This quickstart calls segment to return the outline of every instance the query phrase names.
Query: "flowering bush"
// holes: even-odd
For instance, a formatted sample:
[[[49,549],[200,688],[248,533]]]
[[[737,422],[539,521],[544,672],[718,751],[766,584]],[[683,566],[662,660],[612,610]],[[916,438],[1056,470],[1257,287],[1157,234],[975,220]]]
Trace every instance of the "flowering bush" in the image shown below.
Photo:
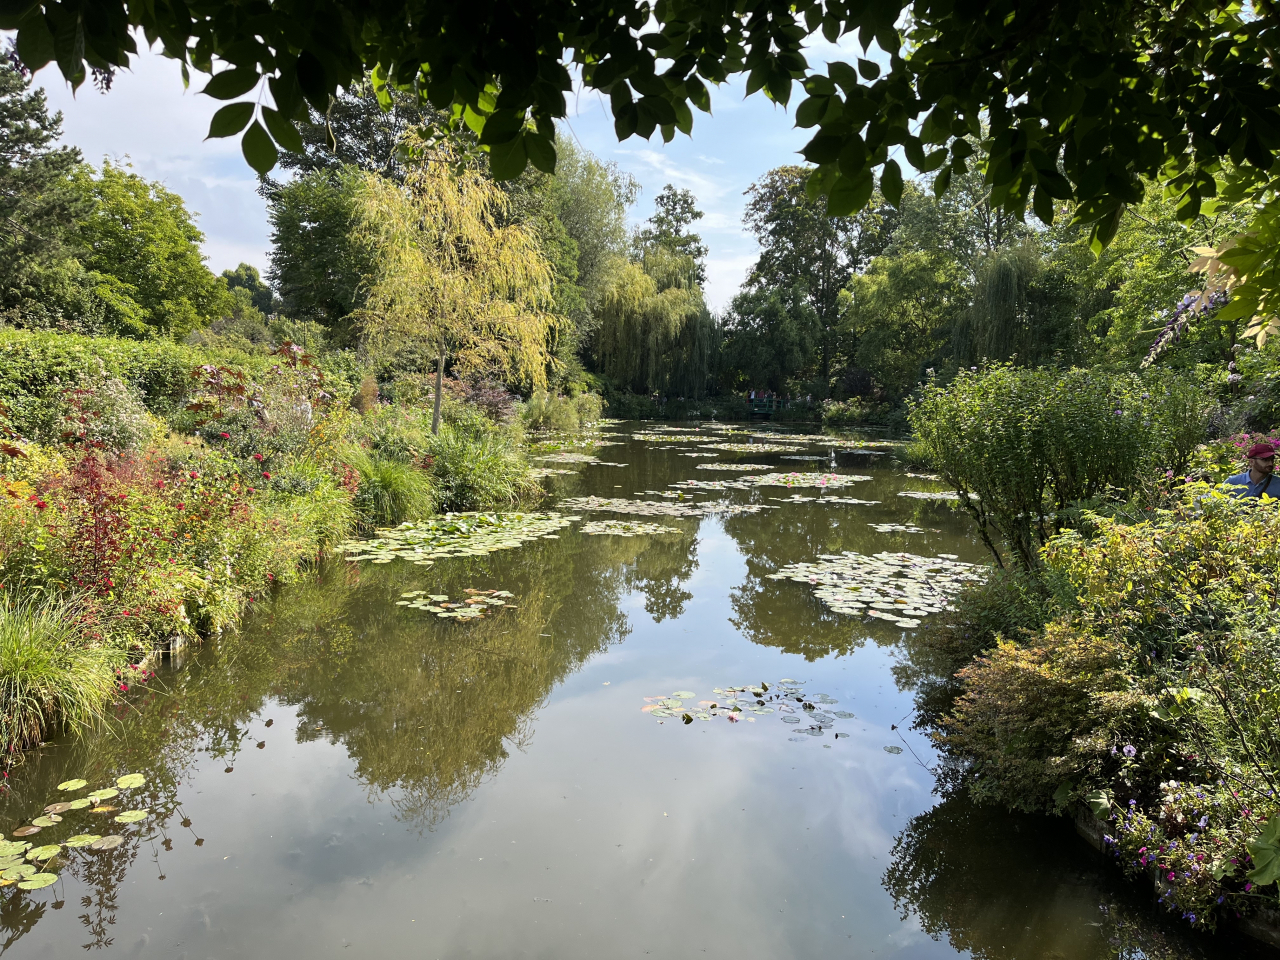
[[[1048,570],[1069,582],[1071,598],[1042,630],[1021,644],[1004,639],[960,672],[961,692],[948,713],[937,722],[935,736],[948,755],[948,769],[978,797],[1021,809],[1057,809],[1086,802],[1106,824],[1111,849],[1131,871],[1158,874],[1163,902],[1193,923],[1212,925],[1224,912],[1277,903],[1280,875],[1280,676],[1280,505],[1232,498],[1206,484],[1191,484],[1176,505],[1139,524],[1093,516],[1090,535],[1069,531],[1051,540],[1043,553]]]

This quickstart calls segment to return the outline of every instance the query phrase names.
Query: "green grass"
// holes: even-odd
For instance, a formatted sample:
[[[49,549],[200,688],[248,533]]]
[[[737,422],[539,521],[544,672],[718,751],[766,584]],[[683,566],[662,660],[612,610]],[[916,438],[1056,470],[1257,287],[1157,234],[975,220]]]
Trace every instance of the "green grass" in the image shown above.
[[[116,692],[115,670],[127,663],[123,650],[88,646],[75,625],[75,612],[67,605],[53,600],[0,601],[0,750],[8,753],[39,744],[50,731],[61,728],[77,729],[92,726],[101,721]]]
[[[528,478],[528,465],[519,447],[503,435],[495,432],[471,435],[446,423],[431,443],[432,470],[437,486],[437,507],[446,511],[467,511],[496,509],[512,506],[538,498],[541,494],[540,485]]]
[[[353,449],[345,458],[359,474],[359,488],[354,501],[362,528],[394,526],[408,520],[422,519],[433,514],[436,503],[436,495],[431,478],[425,471],[409,463],[360,449]]]

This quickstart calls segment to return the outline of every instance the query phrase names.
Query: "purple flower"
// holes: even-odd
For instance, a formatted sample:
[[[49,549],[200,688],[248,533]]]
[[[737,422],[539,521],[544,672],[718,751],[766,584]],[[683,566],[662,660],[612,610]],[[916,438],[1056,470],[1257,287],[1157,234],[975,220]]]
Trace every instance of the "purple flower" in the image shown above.
[[[1198,827],[1203,830],[1207,827],[1209,818],[1206,813],[1198,823]]]
[[[1137,750],[1133,745],[1126,745],[1122,751],[1126,757],[1132,758],[1136,756]]]

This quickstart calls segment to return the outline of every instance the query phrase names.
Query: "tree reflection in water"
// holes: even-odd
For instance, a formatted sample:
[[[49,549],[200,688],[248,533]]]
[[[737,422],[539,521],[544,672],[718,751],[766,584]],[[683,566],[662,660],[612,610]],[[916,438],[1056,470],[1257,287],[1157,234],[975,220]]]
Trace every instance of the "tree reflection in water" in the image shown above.
[[[998,808],[975,806],[964,796],[952,796],[912,820],[898,837],[882,881],[904,918],[914,914],[926,933],[979,960],[1042,960],[1049,957],[1069,960],[1192,960],[1209,956],[1203,939],[1152,913],[1150,902],[1076,835],[1067,821],[1006,813]],[[1212,956],[1224,956],[1222,938],[1228,938],[1238,957],[1275,956],[1254,941],[1226,931],[1219,933]]]
[[[128,799],[154,813],[119,849],[103,854],[73,853],[61,867],[62,883],[83,883],[80,920],[91,935],[86,950],[111,946],[120,888],[145,842],[158,857],[173,848],[172,830],[177,824],[203,844],[178,802],[179,789],[203,757],[233,768],[258,713],[273,699],[297,707],[299,742],[323,737],[345,748],[369,794],[388,798],[399,820],[429,831],[532,736],[534,714],[561,681],[631,630],[619,601],[629,589],[644,590],[653,617],[677,616],[688,597],[679,587],[697,565],[688,538],[587,537],[566,531],[561,539],[539,540],[515,550],[423,568],[400,562],[383,566],[327,565],[315,579],[288,587],[246,621],[243,630],[205,645],[182,670],[163,671],[155,686],[122,707],[109,729],[27,755],[11,792],[0,801],[0,813],[17,822],[48,803],[60,781],[74,777],[105,783],[126,772],[143,773],[148,783]],[[460,598],[467,587],[507,589],[516,595],[513,605],[479,621],[459,623],[395,605],[404,591],[428,589]],[[49,904],[14,889],[0,898],[1,954],[41,921]]]

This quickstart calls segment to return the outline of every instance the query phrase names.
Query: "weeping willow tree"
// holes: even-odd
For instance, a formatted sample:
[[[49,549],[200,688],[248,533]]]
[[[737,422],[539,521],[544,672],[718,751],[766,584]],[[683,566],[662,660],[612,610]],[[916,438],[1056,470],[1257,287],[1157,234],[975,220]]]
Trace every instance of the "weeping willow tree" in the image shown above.
[[[508,196],[492,181],[473,168],[459,168],[448,149],[410,143],[410,154],[427,157],[398,182],[371,173],[365,174],[357,194],[354,233],[358,242],[368,250],[374,272],[364,280],[367,293],[364,307],[353,315],[367,346],[376,351],[394,351],[408,346],[427,347],[436,359],[433,431],[438,433],[443,371],[447,360],[462,374],[483,371],[528,388],[545,388],[549,335],[559,322],[547,309],[552,300],[552,271],[535,237],[522,225],[506,224]]]
[[[1024,245],[996,249],[980,263],[971,305],[956,325],[953,336],[953,347],[957,361],[962,366],[976,365],[984,361],[1004,362],[1016,357],[1031,362],[1040,351],[1036,343],[1032,305],[1032,286],[1041,269],[1040,259],[1030,247]]]
[[[604,288],[599,311],[600,322],[595,341],[595,354],[601,370],[618,383],[638,393],[671,393],[695,399],[703,395],[719,348],[718,328],[706,305],[697,278],[698,267],[694,259],[659,246],[651,248],[640,262],[619,262]]]

